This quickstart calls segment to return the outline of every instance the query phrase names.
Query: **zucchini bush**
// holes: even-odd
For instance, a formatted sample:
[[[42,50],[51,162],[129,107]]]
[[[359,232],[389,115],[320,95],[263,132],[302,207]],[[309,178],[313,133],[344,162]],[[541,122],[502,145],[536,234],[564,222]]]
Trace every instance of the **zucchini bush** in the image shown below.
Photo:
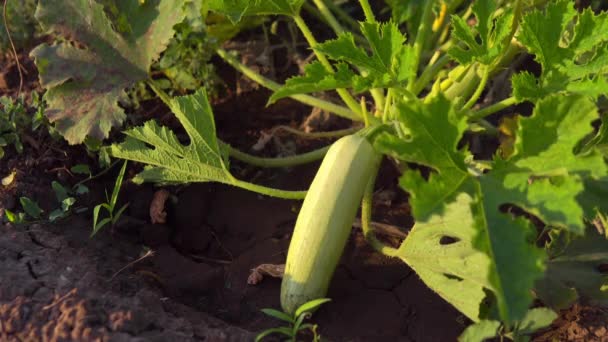
[[[112,156],[149,164],[136,180],[169,183],[216,181],[279,197],[302,198],[306,195],[289,250],[281,296],[284,309],[290,312],[309,299],[323,297],[343,248],[360,202],[365,237],[376,250],[406,262],[430,288],[474,322],[460,338],[468,342],[498,336],[520,339],[555,319],[554,312],[578,300],[608,305],[605,277],[599,268],[608,262],[608,243],[605,238],[608,188],[606,102],[608,87],[608,14],[590,8],[576,9],[574,0],[472,0],[387,1],[392,19],[379,23],[368,0],[358,0],[364,20],[359,23],[331,0],[315,0],[306,8],[337,34],[335,39],[319,42],[301,12],[305,0],[207,0],[207,9],[238,23],[245,17],[273,15],[291,17],[317,58],[300,74],[280,85],[240,63],[232,52],[218,49],[217,54],[243,74],[273,91],[269,104],[287,97],[364,124],[366,130],[338,140],[333,147],[283,159],[260,159],[236,150],[216,137],[212,111],[203,89],[189,96],[171,99],[150,80],[149,84],[169,106],[190,136],[190,144],[184,147],[170,130],[152,122],[126,131],[126,142],[110,146]],[[42,46],[33,51],[50,106],[49,117],[70,142],[80,142],[86,136],[105,138],[110,127],[125,119],[115,102],[125,87],[145,77],[150,64],[170,37],[170,27],[185,17],[183,13],[162,8],[181,8],[183,0],[160,0],[135,6],[136,0],[121,2],[133,28],[116,32],[95,1],[61,0],[52,6],[41,0],[37,16],[45,27],[61,32],[87,32],[74,37],[91,42],[87,51],[70,45]],[[408,194],[415,224],[400,247],[383,245],[369,229],[372,193],[380,156],[393,159],[401,169],[400,185]],[[229,172],[230,157],[264,167],[284,167],[320,159],[327,154],[307,194],[266,188],[236,179]],[[51,20],[71,2],[79,4],[85,16],[74,14],[67,23]],[[310,94],[335,90],[342,103],[329,102]],[[70,58],[90,67],[63,75]],[[73,122],[80,105],[95,109],[77,124]],[[539,66],[518,72],[518,63],[533,60]],[[76,94],[80,83],[93,90],[94,97]],[[493,141],[498,148],[477,148],[482,141]],[[534,299],[542,301],[546,308],[529,309]],[[148,20],[158,7],[156,26]],[[153,37],[160,39],[157,45],[143,44]],[[139,12],[146,12],[145,21],[137,21]],[[70,99],[77,99],[76,106],[64,106]],[[92,59],[90,51],[98,51],[100,58]],[[145,27],[162,30],[157,36]],[[107,79],[111,75],[124,75],[119,80]]]

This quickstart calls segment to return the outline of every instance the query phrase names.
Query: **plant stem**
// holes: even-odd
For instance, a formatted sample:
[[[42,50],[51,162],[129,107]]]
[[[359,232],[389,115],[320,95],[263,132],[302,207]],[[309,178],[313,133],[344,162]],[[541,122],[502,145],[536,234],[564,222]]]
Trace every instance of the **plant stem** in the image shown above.
[[[450,62],[450,57],[446,54],[439,58],[436,62],[431,65],[428,65],[424,70],[421,75],[416,81],[413,87],[412,91],[416,96],[423,90],[427,87],[428,83],[434,79],[435,77],[443,68],[446,65]]]
[[[477,101],[481,95],[486,85],[489,78],[490,72],[489,67],[485,66],[482,66],[483,70],[483,74],[481,80],[478,85],[475,91],[471,97],[463,107],[463,109],[470,109]]]
[[[313,0],[314,3],[317,8],[329,25],[334,31],[337,35],[338,35],[344,32],[344,29],[340,24],[335,17],[328,8],[323,0]]]
[[[353,31],[357,31],[359,28],[359,23],[355,20],[347,13],[341,8],[334,3],[333,0],[323,0],[323,1],[327,7],[331,10],[343,21],[350,26],[350,30]]]
[[[475,112],[470,116],[469,121],[473,121],[481,119],[494,113],[504,109],[518,103],[518,100],[514,97],[510,97],[498,102],[493,104],[487,107],[481,109]]]
[[[431,0],[425,1],[425,3],[419,29],[418,30],[414,44],[414,62],[413,69],[416,76],[418,73],[418,69],[421,61],[422,53],[428,37],[431,31],[432,19],[431,21],[432,14],[433,16],[432,8],[435,1]],[[408,86],[408,90],[412,91],[417,77],[414,77],[409,80]]]
[[[371,226],[372,202],[374,185],[382,159],[380,156],[374,163],[374,172],[366,187],[362,201],[361,214],[361,225],[364,236],[369,244],[377,251],[387,256],[394,257],[398,255],[398,249],[386,245],[377,239]]]
[[[367,22],[371,23],[375,23],[376,21],[375,17],[368,0],[359,0],[359,2],[361,6],[365,16]]]
[[[357,131],[361,130],[361,127],[355,127],[344,129],[331,131],[313,132],[308,133],[288,126],[282,125],[272,127],[271,134],[275,134],[277,131],[282,130],[298,136],[304,139],[315,139],[336,138],[356,133]]]
[[[278,158],[267,158],[254,156],[238,150],[223,142],[218,141],[221,146],[227,150],[230,156],[236,159],[247,163],[253,165],[266,168],[276,168],[289,167],[308,163],[322,159],[325,155],[330,146],[326,146],[322,148],[301,154],[293,156]]]
[[[246,76],[264,87],[274,91],[278,90],[281,86],[281,85],[263,76],[244,65],[236,58],[226,51],[222,49],[219,49],[215,52],[225,61],[237,70]],[[357,114],[351,110],[342,106],[333,103],[328,101],[322,100],[312,96],[300,94],[301,95],[293,95],[289,97],[302,103],[328,111],[345,118],[356,121],[361,121]]]
[[[219,145],[227,150],[230,156],[234,158],[257,166],[270,168],[287,167],[308,163],[323,158],[329,148],[329,146],[299,155],[281,158],[265,158],[253,156],[233,148],[229,145],[219,139],[217,139]],[[148,83],[155,92],[167,106],[171,107],[169,95],[157,86],[153,80],[149,80]]]
[[[307,191],[295,191],[281,190],[273,188],[263,186],[259,185],[236,179],[233,179],[231,185],[232,185],[251,191],[268,196],[286,199],[294,199],[299,200],[305,198]]]
[[[319,11],[332,28],[337,35],[344,33],[344,28],[340,25],[329,9],[327,8],[326,3],[322,0],[313,0]],[[377,108],[382,108],[384,105],[384,93],[382,89],[370,89],[370,92]],[[366,15],[368,22],[375,22],[375,18],[373,16],[373,12],[371,12],[371,8],[366,0],[360,0],[361,5],[365,12],[368,8],[369,12],[368,14],[366,11]]]
[[[115,160],[113,163],[103,170],[97,174],[95,175],[90,176],[74,184],[72,188],[75,188],[87,182],[102,176],[112,169],[114,166],[118,164],[121,160]]]
[[[318,59],[328,72],[334,73],[334,70],[331,64],[324,54],[314,49],[318,44],[316,39],[310,30],[310,29],[301,16],[297,15],[293,17],[294,21],[304,36],[308,43],[313,49],[315,54]],[[350,110],[356,113],[359,118],[356,120],[362,120],[362,115],[360,109],[359,104],[353,97],[346,89],[336,89],[337,92]]]

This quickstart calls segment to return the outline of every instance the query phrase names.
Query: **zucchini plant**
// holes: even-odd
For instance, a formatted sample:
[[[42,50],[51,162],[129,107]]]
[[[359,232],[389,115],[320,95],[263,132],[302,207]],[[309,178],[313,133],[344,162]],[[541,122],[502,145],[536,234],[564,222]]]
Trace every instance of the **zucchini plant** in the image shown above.
[[[314,0],[307,8],[336,33],[336,38],[319,43],[301,11],[306,0],[207,0],[208,9],[237,23],[245,17],[275,15],[291,17],[317,58],[300,74],[279,85],[242,64],[231,52],[218,48],[216,54],[243,74],[273,91],[269,104],[287,97],[364,124],[364,130],[338,140],[333,146],[289,158],[259,158],[240,152],[217,138],[212,111],[203,88],[188,96],[170,99],[152,80],[147,82],[183,124],[191,143],[182,145],[172,131],[153,122],[125,131],[126,141],[108,148],[114,157],[148,164],[134,180],[164,183],[219,182],[282,198],[305,198],[291,242],[281,294],[283,309],[289,313],[312,298],[323,298],[360,202],[363,231],[367,240],[379,252],[405,261],[431,289],[474,322],[462,335],[462,341],[478,341],[498,335],[524,341],[534,330],[547,325],[556,317],[554,312],[578,300],[608,305],[605,277],[600,266],[608,263],[608,242],[597,230],[604,232],[608,171],[605,160],[608,125],[605,120],[608,85],[608,14],[575,8],[574,0],[473,0],[388,1],[392,18],[385,22],[378,21],[368,0],[358,0],[364,20],[357,23],[331,0]],[[111,126],[123,120],[125,114],[117,110],[116,95],[136,80],[144,79],[147,68],[170,36],[168,28],[183,19],[183,13],[159,10],[156,26],[149,21],[155,8],[180,8],[180,0],[147,1],[137,7],[135,0],[120,2],[131,21],[131,30],[114,31],[101,7],[90,1],[62,0],[55,7],[41,0],[37,16],[49,27],[59,31],[86,28],[79,37],[107,47],[96,60],[73,46],[44,46],[34,51],[51,108],[48,115],[70,142],[80,142],[88,135],[103,139]],[[372,192],[381,156],[393,159],[402,172],[399,184],[408,193],[415,224],[400,246],[384,245],[370,230]],[[315,161],[326,156],[308,192],[271,189],[237,179],[228,171],[230,157],[263,167],[283,167]],[[78,106],[67,108],[64,103],[76,94],[82,79],[101,103],[78,125],[68,118]],[[50,23],[50,11],[59,11],[69,3],[78,3],[84,14],[75,13],[73,22]],[[147,36],[137,37],[146,27],[164,28],[162,45],[145,44]],[[68,60],[78,57],[91,67],[56,77]],[[512,65],[527,58],[536,62],[537,72],[518,70]],[[342,103],[324,101],[312,93],[336,91]],[[481,141],[496,141],[497,149],[485,148],[486,155],[474,147]],[[530,309],[535,299],[542,301],[547,308]],[[125,75],[117,83],[107,78],[113,75]],[[501,82],[508,84],[507,91],[496,91]],[[139,53],[137,42],[142,42],[145,53]],[[110,121],[92,120],[111,115]],[[86,25],[97,25],[104,30],[94,30]],[[115,72],[99,72],[111,67]]]

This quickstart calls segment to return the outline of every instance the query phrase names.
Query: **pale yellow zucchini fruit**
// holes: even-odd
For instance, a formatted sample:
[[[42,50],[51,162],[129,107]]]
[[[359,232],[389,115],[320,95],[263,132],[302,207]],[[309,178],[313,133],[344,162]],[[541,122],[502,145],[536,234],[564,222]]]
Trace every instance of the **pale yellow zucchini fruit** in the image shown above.
[[[301,305],[313,299],[325,297],[331,279],[340,259],[347,241],[366,186],[376,169],[374,166],[380,156],[373,148],[366,138],[358,135],[350,135],[337,140],[329,149],[308,191],[298,216],[293,235],[290,243],[281,290],[281,304],[284,311],[291,314]]]

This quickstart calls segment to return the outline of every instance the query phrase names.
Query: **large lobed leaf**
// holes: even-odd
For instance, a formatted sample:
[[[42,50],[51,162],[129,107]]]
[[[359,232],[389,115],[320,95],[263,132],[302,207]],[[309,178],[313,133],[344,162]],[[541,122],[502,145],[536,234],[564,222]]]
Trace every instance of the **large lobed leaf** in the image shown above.
[[[124,120],[125,114],[118,104],[126,95],[124,89],[147,77],[150,66],[165,48],[174,33],[173,26],[182,21],[185,15],[183,5],[186,0],[150,0],[140,5],[138,0],[116,0],[115,5],[123,20],[116,24],[108,18],[102,5],[92,0],[40,0],[35,16],[46,30],[52,31],[69,42],[60,42],[54,45],[41,44],[31,52],[39,71],[40,82],[47,90],[45,97],[48,103],[46,115],[70,144],[82,143],[87,136],[102,140],[107,137],[111,128],[120,125]]]
[[[497,58],[501,57],[504,49],[510,42],[506,39],[510,36],[513,18],[513,12],[510,10],[496,18],[494,16],[497,7],[495,0],[476,0],[472,6],[472,10],[476,17],[477,22],[474,28],[470,27],[461,16],[452,15],[452,23],[453,27],[452,34],[460,42],[448,50],[449,55],[463,65],[476,61],[488,65],[495,62]],[[478,33],[480,42],[476,41]]]
[[[171,100],[171,108],[173,112],[184,127],[190,139],[190,143],[186,146],[182,145],[172,131],[165,127],[158,126],[155,121],[148,121],[141,127],[137,127],[124,132],[128,137],[123,143],[112,145],[110,152],[115,157],[139,162],[149,165],[133,179],[137,182],[184,183],[189,182],[206,182],[211,181],[232,184],[234,179],[229,172],[225,163],[226,156],[221,149],[215,134],[215,125],[211,108],[204,90],[199,90],[193,95],[178,97]]]
[[[596,15],[588,8],[579,13],[574,8],[574,2],[565,0],[550,2],[543,11],[535,10],[525,15],[522,21],[521,29],[517,37],[522,44],[533,54],[542,67],[542,73],[538,79],[528,72],[523,72],[516,75],[512,78],[514,96],[519,100],[531,100],[535,101],[545,96],[559,91],[586,95],[594,98],[608,93],[608,12]]]
[[[362,22],[360,26],[361,32],[368,42],[371,51],[369,53],[355,43],[354,36],[349,32],[343,33],[336,38],[317,45],[313,48],[321,52],[331,59],[337,61],[337,71],[333,72],[324,68],[320,63],[311,63],[305,70],[305,75],[289,78],[285,84],[270,97],[270,104],[282,98],[296,94],[330,90],[342,88],[351,88],[356,92],[360,92],[374,88],[382,88],[395,87],[401,85],[414,75],[412,46],[405,44],[406,38],[399,30],[398,26],[391,22],[382,24]],[[352,70],[349,65],[353,67],[357,72]]]
[[[594,130],[590,123],[599,116],[593,102],[585,96],[552,96],[537,103],[533,116],[519,120],[514,154],[507,160],[497,158],[491,171],[484,174],[469,171],[465,160],[471,156],[457,148],[465,128],[464,120],[454,110],[448,101],[439,97],[427,103],[403,103],[399,105],[397,117],[404,130],[402,138],[384,133],[375,144],[380,150],[399,159],[431,168],[431,174],[426,178],[411,170],[405,172],[400,182],[401,186],[411,194],[410,200],[416,224],[399,250],[399,256],[414,268],[426,284],[474,321],[489,318],[479,309],[486,291],[490,290],[493,294],[501,321],[514,323],[523,319],[532,300],[531,291],[535,282],[543,276],[545,253],[534,245],[534,230],[528,220],[503,211],[505,205],[516,206],[539,217],[547,223],[579,234],[583,234],[587,184],[606,179],[606,166],[599,152],[593,149],[583,154],[576,154],[577,143]]]
[[[594,305],[608,305],[608,279],[602,269],[608,262],[608,240],[593,230],[589,230],[584,237],[576,237],[563,249],[559,241],[565,234],[553,234],[549,249],[550,255],[545,276],[536,283],[536,291],[539,298],[547,305],[558,310],[568,308],[578,299]]]

